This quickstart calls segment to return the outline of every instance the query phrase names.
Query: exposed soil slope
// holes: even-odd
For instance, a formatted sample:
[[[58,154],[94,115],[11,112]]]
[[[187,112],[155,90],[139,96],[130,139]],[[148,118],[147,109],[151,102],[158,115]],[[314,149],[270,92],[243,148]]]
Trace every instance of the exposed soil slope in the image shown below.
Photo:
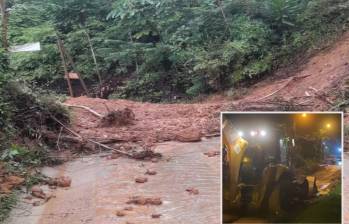
[[[323,50],[313,57],[299,65],[298,71],[288,74],[277,72],[276,76],[272,76],[268,79],[261,82],[252,87],[245,97],[237,101],[237,103],[246,104],[249,102],[262,104],[272,100],[289,102],[295,104],[307,105],[314,110],[325,110],[334,105],[338,95],[344,88],[346,80],[349,78],[349,32],[347,32],[332,46]]]
[[[225,97],[216,97],[205,102],[192,104],[156,104],[135,102],[126,100],[107,100],[83,97],[67,99],[68,104],[87,106],[101,114],[106,114],[109,109],[116,110],[126,108],[131,109],[135,115],[135,121],[131,125],[121,126],[102,127],[98,126],[99,119],[86,110],[77,108],[73,108],[73,128],[85,137],[92,137],[115,138],[125,141],[140,142],[146,145],[168,140],[189,141],[196,141],[201,137],[219,133],[219,112],[223,110],[234,110],[238,111],[255,110],[325,110],[335,105],[340,91],[345,86],[345,80],[349,74],[349,31],[331,47],[322,51],[299,66],[298,71],[288,74],[278,74],[250,87],[248,93],[240,99],[235,101]]]

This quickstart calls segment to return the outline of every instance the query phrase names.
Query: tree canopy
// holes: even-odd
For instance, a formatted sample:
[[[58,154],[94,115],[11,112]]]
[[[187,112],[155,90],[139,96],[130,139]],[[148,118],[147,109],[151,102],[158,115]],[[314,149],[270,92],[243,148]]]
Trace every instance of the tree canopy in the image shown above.
[[[98,85],[97,73],[91,53],[90,46],[94,49],[102,80],[117,80],[118,85],[111,88],[111,97],[128,98],[151,101],[170,100],[174,95],[188,98],[233,87],[238,83],[258,78],[272,71],[280,65],[286,63],[296,55],[313,49],[346,28],[349,12],[348,0],[173,0],[27,0],[13,0],[8,3],[10,8],[9,27],[9,45],[40,41],[43,49],[38,52],[8,54],[9,68],[2,66],[0,69],[13,72],[15,76],[52,88],[59,92],[67,91],[58,50],[56,44],[57,36],[64,40],[65,45],[77,65],[77,69],[87,81],[90,88]],[[4,58],[4,53],[0,50],[0,59]]]

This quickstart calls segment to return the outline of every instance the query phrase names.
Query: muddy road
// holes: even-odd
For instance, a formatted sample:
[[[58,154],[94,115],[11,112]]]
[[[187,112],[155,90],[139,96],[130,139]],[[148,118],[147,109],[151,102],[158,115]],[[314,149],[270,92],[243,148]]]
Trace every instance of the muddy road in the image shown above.
[[[205,152],[219,149],[219,138],[211,138],[198,143],[185,143],[169,142],[158,145],[155,150],[163,153],[163,158],[157,162],[144,162],[121,157],[116,159],[109,159],[102,154],[98,154],[77,159],[54,168],[46,168],[42,171],[50,176],[65,175],[72,177],[72,184],[70,188],[59,188],[50,192],[56,196],[41,206],[34,207],[22,198],[22,202],[12,211],[11,218],[5,223],[10,224],[59,224],[66,223],[73,224],[82,223],[87,224],[142,223],[200,223],[214,224],[220,222],[220,156],[208,157]],[[159,197],[162,201],[162,205],[135,205],[126,203],[132,196]],[[135,183],[135,178],[146,176],[149,180],[145,183]],[[143,175],[148,169],[156,171],[156,175]],[[187,191],[188,188],[198,189],[198,194],[193,194]],[[124,211],[124,216],[120,217],[115,214],[119,211]],[[151,218],[155,214],[160,214],[160,218]]]

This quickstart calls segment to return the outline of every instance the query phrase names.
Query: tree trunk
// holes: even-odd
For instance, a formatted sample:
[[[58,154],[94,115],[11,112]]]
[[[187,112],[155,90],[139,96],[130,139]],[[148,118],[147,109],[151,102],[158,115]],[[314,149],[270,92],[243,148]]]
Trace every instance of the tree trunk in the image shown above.
[[[1,15],[2,27],[2,47],[6,50],[4,51],[8,51],[8,46],[9,48],[8,41],[8,19],[9,15],[6,6],[6,0],[0,0]]]
[[[102,80],[99,68],[96,57],[93,47],[90,36],[87,30],[83,31],[85,32],[89,45],[92,55],[95,65],[96,72],[99,80],[100,89],[102,85]]]

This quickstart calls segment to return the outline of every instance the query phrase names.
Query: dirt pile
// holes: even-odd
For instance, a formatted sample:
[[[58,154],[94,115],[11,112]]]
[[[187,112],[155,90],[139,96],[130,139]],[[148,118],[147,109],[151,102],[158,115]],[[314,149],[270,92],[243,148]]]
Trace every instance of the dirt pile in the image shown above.
[[[211,103],[181,104],[158,104],[144,103],[125,100],[110,100],[82,97],[68,99],[66,103],[73,105],[81,105],[86,106],[96,111],[101,114],[108,114],[107,107],[114,111],[126,108],[134,113],[134,117],[131,125],[121,125],[116,123],[106,126],[99,126],[100,119],[92,115],[89,111],[79,108],[75,108],[71,111],[73,116],[72,123],[72,128],[84,137],[93,139],[97,138],[112,139],[117,139],[123,142],[139,142],[142,146],[151,147],[154,143],[172,140],[185,142],[200,141],[201,137],[215,135],[219,133],[219,129],[220,111],[229,103],[222,101]]]
[[[320,194],[323,195],[328,194],[332,188],[333,189],[341,180],[341,170],[338,166],[332,165],[328,165],[322,167],[316,172],[312,175],[316,177],[317,181],[317,186]]]

